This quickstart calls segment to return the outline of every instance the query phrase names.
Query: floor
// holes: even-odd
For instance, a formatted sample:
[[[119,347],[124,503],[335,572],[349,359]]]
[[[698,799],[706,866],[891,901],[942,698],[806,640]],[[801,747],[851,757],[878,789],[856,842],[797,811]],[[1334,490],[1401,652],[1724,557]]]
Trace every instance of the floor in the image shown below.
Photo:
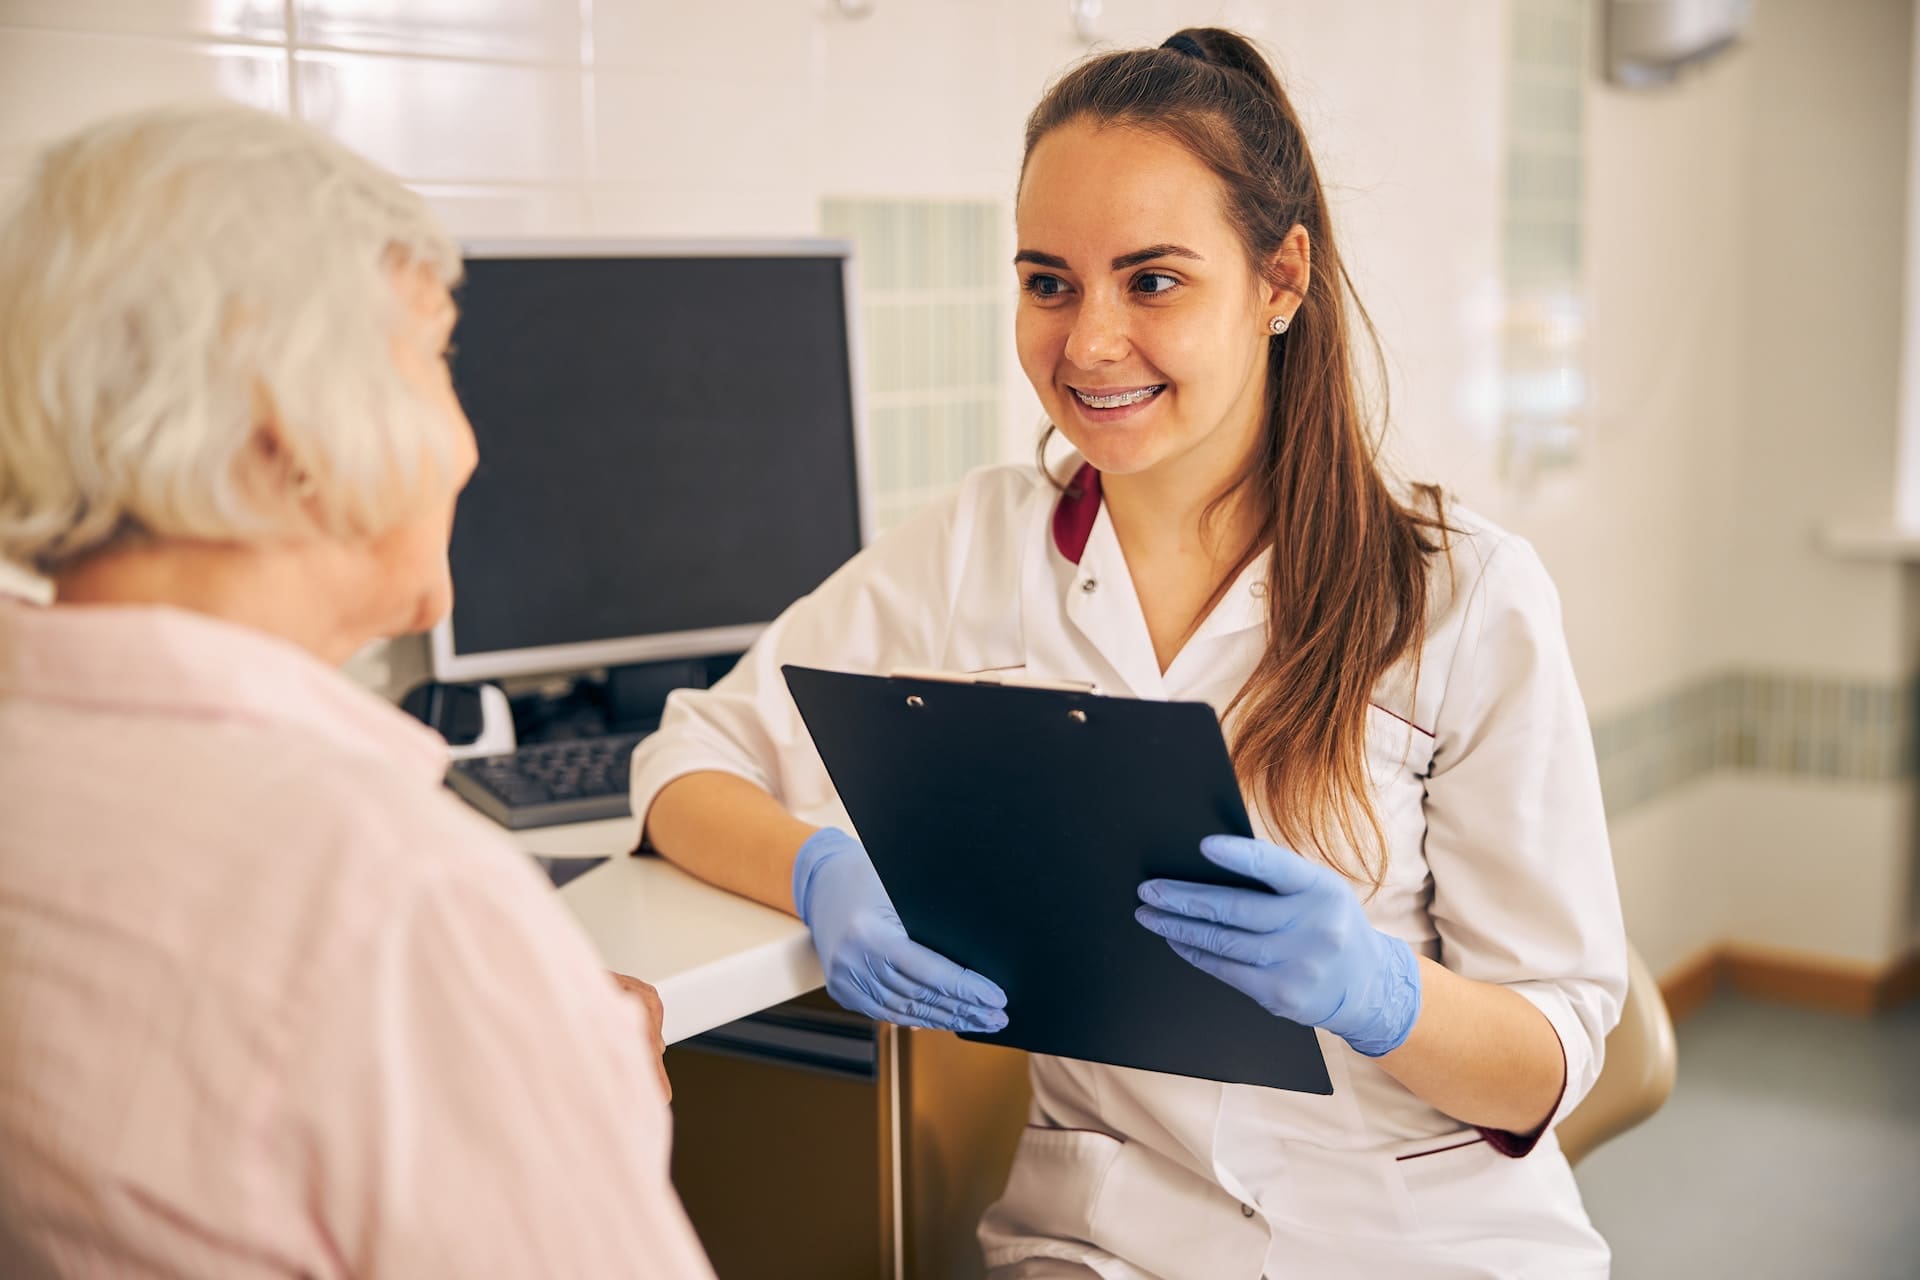
[[[1871,1019],[1814,1012],[1724,995],[1680,1024],[1677,1088],[1661,1113],[1587,1157],[1577,1171],[1591,1217],[1614,1248],[1616,1280],[1737,1277],[1747,1280],[1920,1280],[1920,1003]]]

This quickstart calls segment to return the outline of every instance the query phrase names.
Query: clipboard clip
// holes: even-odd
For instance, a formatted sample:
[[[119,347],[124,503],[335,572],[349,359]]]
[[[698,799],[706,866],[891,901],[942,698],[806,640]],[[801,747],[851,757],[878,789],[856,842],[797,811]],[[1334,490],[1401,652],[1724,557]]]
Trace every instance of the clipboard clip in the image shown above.
[[[1040,679],[1003,673],[997,669],[971,673],[903,668],[894,668],[887,673],[891,679],[907,679],[959,684],[973,684],[1091,694],[1099,694],[1098,685],[1091,681],[1071,681]]]

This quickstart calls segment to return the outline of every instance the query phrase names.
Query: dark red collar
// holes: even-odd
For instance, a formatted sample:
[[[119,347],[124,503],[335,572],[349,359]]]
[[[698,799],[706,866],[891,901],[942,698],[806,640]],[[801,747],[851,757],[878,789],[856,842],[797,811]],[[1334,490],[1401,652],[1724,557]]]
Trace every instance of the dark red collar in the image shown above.
[[[1101,506],[1101,475],[1089,464],[1083,463],[1058,500],[1052,519],[1052,535],[1056,548],[1065,559],[1077,565],[1082,557]]]

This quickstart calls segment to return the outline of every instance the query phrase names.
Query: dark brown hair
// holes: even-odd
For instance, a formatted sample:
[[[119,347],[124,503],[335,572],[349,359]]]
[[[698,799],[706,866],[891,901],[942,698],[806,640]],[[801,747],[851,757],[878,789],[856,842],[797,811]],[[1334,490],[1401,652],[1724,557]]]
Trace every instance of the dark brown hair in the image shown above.
[[[1086,60],[1053,85],[1028,119],[1025,155],[1052,130],[1079,120],[1151,130],[1179,142],[1220,177],[1229,220],[1239,233],[1255,271],[1263,275],[1293,226],[1308,232],[1312,263],[1311,279],[1288,331],[1269,342],[1265,447],[1210,511],[1238,493],[1259,517],[1260,533],[1248,551],[1272,550],[1267,649],[1229,707],[1234,767],[1274,830],[1298,850],[1317,855],[1376,889],[1384,880],[1388,854],[1383,828],[1371,802],[1366,750],[1368,707],[1376,681],[1405,654],[1418,655],[1426,630],[1429,556],[1443,549],[1447,532],[1439,490],[1418,485],[1414,507],[1397,500],[1381,473],[1350,349],[1354,323],[1367,334],[1377,359],[1380,344],[1339,255],[1321,182],[1293,106],[1266,60],[1243,36],[1216,28],[1188,28],[1162,48],[1114,52]],[[1341,866],[1333,855],[1344,844],[1360,859],[1357,867]]]

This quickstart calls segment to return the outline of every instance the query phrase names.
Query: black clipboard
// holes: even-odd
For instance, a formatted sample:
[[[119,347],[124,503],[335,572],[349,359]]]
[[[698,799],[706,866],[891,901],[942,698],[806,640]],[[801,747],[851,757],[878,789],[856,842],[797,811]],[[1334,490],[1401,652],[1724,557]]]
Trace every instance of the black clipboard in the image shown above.
[[[1144,701],[1075,691],[917,676],[876,677],[789,666],[782,673],[825,766],[911,937],[996,982],[1007,992],[1009,1023],[1002,1032],[964,1037],[1065,1057],[1222,1081],[1330,1095],[1332,1085],[1313,1029],[1271,1015],[1243,994],[1186,963],[1134,919],[1139,882],[1161,876],[1212,883],[1252,885],[1203,859],[1196,846],[1209,833],[1252,834],[1215,712],[1205,703]]]

